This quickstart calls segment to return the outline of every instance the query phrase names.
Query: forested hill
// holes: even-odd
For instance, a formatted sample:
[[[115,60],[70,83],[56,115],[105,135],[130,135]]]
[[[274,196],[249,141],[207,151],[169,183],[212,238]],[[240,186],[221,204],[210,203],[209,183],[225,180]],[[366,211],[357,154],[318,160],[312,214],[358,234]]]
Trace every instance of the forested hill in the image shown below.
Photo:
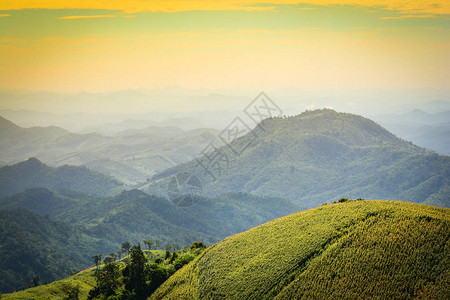
[[[48,282],[68,276],[72,272],[78,271],[92,264],[91,254],[112,247],[107,241],[90,237],[69,225],[62,223],[26,210],[0,210],[0,238],[1,242],[0,253],[0,292],[8,292],[27,287],[33,284],[33,279],[38,275],[40,283]]]
[[[158,238],[166,242],[175,242],[181,245],[189,244],[196,240],[202,240],[210,244],[237,232],[242,231],[276,218],[301,210],[302,208],[285,199],[266,197],[259,197],[241,193],[235,193],[225,194],[215,198],[199,197],[195,205],[188,207],[178,207],[165,199],[146,194],[138,190],[125,191],[113,197],[98,197],[67,191],[52,191],[41,188],[27,189],[22,193],[0,199],[0,209],[28,209],[40,214],[47,215],[54,219],[84,228],[88,234],[101,238],[106,238],[116,243],[129,240],[137,243],[146,238]]]
[[[171,168],[153,177],[152,181],[140,188],[150,193],[162,193],[173,175],[182,172],[187,172],[195,175],[201,179],[204,195],[213,195],[231,191],[236,191],[287,198],[307,207],[315,207],[325,201],[332,201],[343,196],[350,198],[381,199],[391,199],[424,203],[441,206],[450,206],[450,157],[438,154],[419,147],[398,138],[371,120],[353,114],[341,113],[328,109],[308,111],[294,117],[266,119],[251,133],[231,143],[231,147],[224,146],[216,150],[216,157],[226,157],[229,163],[221,163],[220,173],[216,165],[209,169],[215,173],[215,181],[201,166],[198,161],[209,162],[206,156],[201,157],[197,160]],[[208,153],[209,157],[214,157],[213,153]]]
[[[118,193],[125,188],[124,184],[111,177],[98,172],[92,171],[85,167],[63,166],[56,168],[47,166],[35,158],[31,158],[26,161],[9,166],[0,167],[0,197],[21,192],[28,188],[39,187],[47,188],[52,190],[63,189],[104,196],[109,195],[113,195]]]
[[[125,191],[113,197],[101,197],[70,191],[52,191],[42,188],[33,188],[11,196],[0,198],[1,222],[0,227],[1,235],[0,257],[6,257],[4,269],[9,275],[0,280],[0,291],[9,292],[32,283],[33,276],[39,274],[43,282],[67,276],[72,272],[92,265],[92,256],[100,252],[105,255],[120,249],[122,242],[129,241],[132,245],[142,243],[144,239],[159,240],[160,249],[169,243],[184,247],[188,246],[195,241],[201,241],[210,245],[230,235],[246,230],[271,220],[303,209],[287,200],[269,197],[259,197],[241,193],[232,193],[213,198],[199,197],[195,205],[188,207],[177,207],[167,200],[146,194],[138,190]],[[53,255],[59,259],[52,260]]]

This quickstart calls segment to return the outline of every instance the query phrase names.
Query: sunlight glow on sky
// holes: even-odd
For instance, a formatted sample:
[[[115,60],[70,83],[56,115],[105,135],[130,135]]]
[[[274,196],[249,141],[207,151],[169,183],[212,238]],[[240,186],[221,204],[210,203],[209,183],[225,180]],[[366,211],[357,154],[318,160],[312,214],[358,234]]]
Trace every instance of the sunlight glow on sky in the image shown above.
[[[303,1],[201,1],[161,0],[102,1],[41,1],[20,0],[0,2],[0,89],[48,90],[53,91],[106,91],[135,88],[149,88],[178,85],[190,88],[224,89],[235,88],[263,90],[291,87],[309,90],[330,89],[397,88],[433,88],[446,89],[450,84],[450,1],[386,1],[382,0],[364,1],[311,0]]]

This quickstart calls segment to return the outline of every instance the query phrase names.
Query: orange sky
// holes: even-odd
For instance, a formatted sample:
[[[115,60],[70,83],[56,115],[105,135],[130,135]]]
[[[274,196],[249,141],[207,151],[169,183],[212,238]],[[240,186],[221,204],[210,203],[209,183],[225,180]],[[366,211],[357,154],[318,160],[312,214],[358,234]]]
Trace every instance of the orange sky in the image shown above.
[[[141,0],[119,1],[23,1],[0,2],[0,88],[66,91],[103,91],[143,87],[147,88],[176,85],[192,88],[244,88],[260,90],[293,87],[304,89],[417,88],[427,87],[444,88],[450,86],[449,28],[450,1],[319,1],[315,0],[303,1],[145,1]]]

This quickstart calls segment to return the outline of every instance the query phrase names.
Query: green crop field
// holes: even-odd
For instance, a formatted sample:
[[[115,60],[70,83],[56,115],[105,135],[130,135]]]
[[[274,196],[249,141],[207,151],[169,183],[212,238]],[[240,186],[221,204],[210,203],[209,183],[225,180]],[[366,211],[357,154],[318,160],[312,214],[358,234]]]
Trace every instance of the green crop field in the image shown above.
[[[232,236],[206,250],[192,262],[178,271],[153,294],[149,299],[237,299],[358,298],[403,299],[412,298],[435,299],[450,299],[450,209],[393,201],[353,201],[327,205],[281,218]]]

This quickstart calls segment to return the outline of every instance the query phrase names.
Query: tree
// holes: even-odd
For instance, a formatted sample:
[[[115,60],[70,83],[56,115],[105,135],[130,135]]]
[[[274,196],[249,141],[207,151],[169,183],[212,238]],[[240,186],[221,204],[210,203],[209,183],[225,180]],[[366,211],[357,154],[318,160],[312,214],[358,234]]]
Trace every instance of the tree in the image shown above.
[[[92,257],[97,268],[97,273],[98,271],[98,269],[101,262],[102,254],[100,253],[96,255],[95,255]]]
[[[145,299],[147,295],[146,274],[146,265],[147,259],[144,254],[139,245],[136,245],[131,248],[130,255],[130,263],[126,267],[123,272],[124,277],[125,287],[128,291],[134,291],[138,299]]]
[[[121,248],[123,252],[127,252],[127,255],[129,255],[130,248],[131,246],[129,242],[127,241],[125,242],[123,242]]]
[[[40,280],[40,279],[39,275],[35,275],[33,279],[33,283],[36,288],[39,284]]]
[[[155,241],[155,249],[161,249],[162,241],[158,239],[156,240]]]
[[[104,258],[103,262],[106,263],[110,263],[115,261],[116,259],[116,254],[117,253],[113,252],[109,254]]]
[[[105,296],[106,298],[112,295],[115,295],[116,291],[120,284],[119,280],[120,276],[119,266],[113,262],[105,265],[105,267],[100,270],[97,279],[97,284],[96,289],[98,289],[98,293]]]
[[[63,283],[61,290],[65,296],[64,297],[63,299],[66,300],[78,300],[79,298],[79,293],[80,289],[79,285],[72,285],[67,283]]]
[[[143,241],[146,246],[147,246],[148,250],[151,250],[152,246],[154,242],[148,239],[147,239]]]
[[[170,275],[164,267],[157,265],[159,264],[153,263],[155,264],[150,264],[149,269],[149,275],[148,275],[150,283],[148,289],[149,287],[149,294],[153,293],[161,284],[165,282]]]
[[[192,249],[202,249],[206,248],[206,244],[205,246],[204,243],[200,241],[200,242],[195,241],[190,247]]]
[[[119,258],[120,261],[122,254],[122,250],[120,249],[116,251],[117,255]]]

